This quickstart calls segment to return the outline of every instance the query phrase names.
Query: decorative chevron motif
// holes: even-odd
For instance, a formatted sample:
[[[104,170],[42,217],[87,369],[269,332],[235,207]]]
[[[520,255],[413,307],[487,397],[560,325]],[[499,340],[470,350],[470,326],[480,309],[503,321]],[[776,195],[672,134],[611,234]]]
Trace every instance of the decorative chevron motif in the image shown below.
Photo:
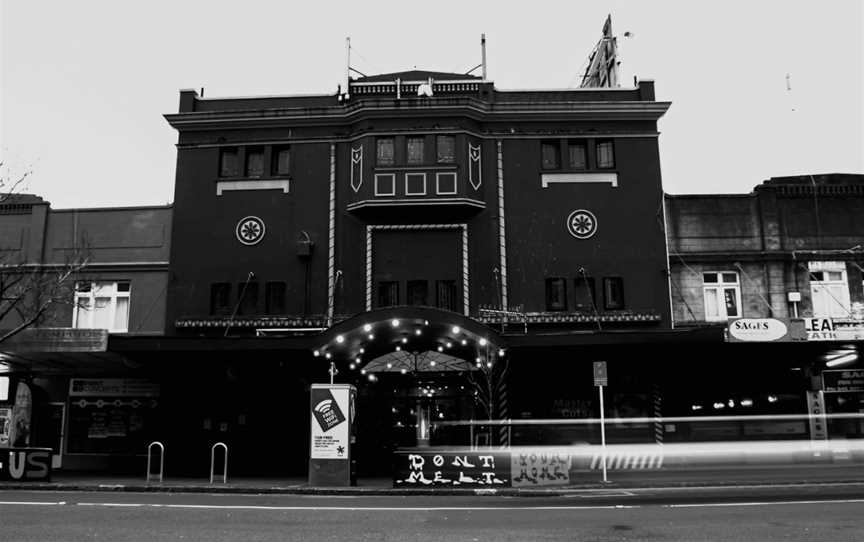
[[[479,189],[482,183],[481,148],[480,144],[475,146],[468,142],[469,154],[469,182],[475,190]]]
[[[351,149],[351,161],[350,184],[355,193],[358,192],[362,185],[363,181],[362,177],[363,167],[363,146]]]

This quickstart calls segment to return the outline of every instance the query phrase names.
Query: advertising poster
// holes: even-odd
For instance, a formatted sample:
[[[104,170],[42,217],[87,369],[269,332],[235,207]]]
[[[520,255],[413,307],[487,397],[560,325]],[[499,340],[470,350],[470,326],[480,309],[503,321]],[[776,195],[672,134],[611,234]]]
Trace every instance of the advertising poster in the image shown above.
[[[0,447],[8,447],[10,444],[12,409],[9,407],[0,407]]]
[[[348,415],[350,411],[351,391],[348,387],[341,388],[313,387],[311,391],[311,459],[348,459],[349,441],[350,436]]]
[[[29,385],[23,382],[19,382],[16,389],[15,402],[12,412],[12,416],[10,434],[10,439],[12,447],[25,447],[30,445],[31,422],[32,412],[32,397]]]

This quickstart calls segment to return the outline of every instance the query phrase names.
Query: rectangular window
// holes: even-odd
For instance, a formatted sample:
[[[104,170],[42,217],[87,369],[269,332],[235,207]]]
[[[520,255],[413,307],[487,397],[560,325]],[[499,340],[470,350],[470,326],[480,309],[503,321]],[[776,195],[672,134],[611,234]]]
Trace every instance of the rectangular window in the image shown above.
[[[547,278],[545,282],[546,296],[546,311],[563,311],[567,310],[566,280],[563,278]]]
[[[587,169],[587,152],[585,142],[574,142],[570,141],[568,145],[568,165],[570,169],[579,170]]]
[[[604,308],[608,310],[616,310],[623,309],[625,305],[624,303],[623,280],[621,277],[604,277],[603,281],[604,287]]]
[[[376,142],[376,164],[379,166],[393,166],[395,163],[395,156],[394,151],[395,147],[393,138],[378,138]]]
[[[457,174],[454,172],[440,172],[436,174],[436,193],[439,195],[453,195],[457,194]]]
[[[77,328],[98,329],[105,329],[111,332],[128,332],[128,327],[131,287],[129,281],[109,282],[98,281],[77,284],[74,296],[73,327]]]
[[[231,312],[230,294],[231,288],[230,283],[215,283],[211,285],[211,299],[210,314],[220,316],[230,316]]]
[[[424,156],[424,144],[425,138],[421,137],[409,137],[407,140],[407,165],[421,165],[425,163]]]
[[[382,281],[378,283],[378,307],[382,307],[397,306],[399,303],[399,293],[398,282],[394,281]]]
[[[813,312],[813,317],[849,318],[851,314],[851,306],[845,262],[809,262],[808,266],[810,271],[809,277]]]
[[[705,306],[705,316],[707,321],[720,321],[741,316],[740,306],[741,302],[740,286],[737,272],[710,272],[703,274],[703,291]]]
[[[615,167],[614,149],[613,140],[603,140],[596,143],[596,161],[598,169],[609,169]]]
[[[220,152],[220,177],[234,177],[239,175],[239,154],[237,148],[223,148]]]
[[[374,196],[395,196],[395,174],[375,174],[374,183]]]
[[[574,289],[573,293],[574,303],[574,308],[578,311],[587,311],[594,312],[596,307],[595,286],[594,277],[579,276],[574,281]]]
[[[436,159],[437,163],[446,164],[451,164],[455,163],[455,137],[444,135],[442,136],[437,136],[436,141]]]
[[[436,283],[436,307],[454,312],[458,312],[459,302],[457,298],[457,290],[456,281],[452,280],[438,280]]]
[[[272,168],[271,166],[272,175],[277,176],[287,176],[290,172],[290,149],[286,147],[274,147],[272,155]]]
[[[265,312],[269,315],[280,315],[285,314],[286,282],[267,282],[265,288]]]
[[[248,282],[238,283],[237,288],[237,293],[238,315],[254,315],[258,314],[258,283],[253,281]]]
[[[411,280],[407,282],[407,304],[414,306],[426,306],[428,303],[428,282],[425,280]]]
[[[426,195],[426,173],[405,173],[405,194],[409,196],[416,195]]]
[[[0,376],[0,401],[8,401],[9,393],[9,388],[10,380],[8,376]],[[4,434],[4,429],[8,431],[8,425],[4,426],[5,425],[0,424],[0,435]],[[3,419],[3,423],[7,423],[7,421]],[[5,435],[8,437],[8,434]]]
[[[260,147],[249,147],[246,151],[246,162],[245,175],[248,177],[261,177],[264,173],[264,149]]]
[[[560,143],[557,141],[545,141],[541,143],[541,149],[542,169],[549,170],[556,169],[560,169]]]

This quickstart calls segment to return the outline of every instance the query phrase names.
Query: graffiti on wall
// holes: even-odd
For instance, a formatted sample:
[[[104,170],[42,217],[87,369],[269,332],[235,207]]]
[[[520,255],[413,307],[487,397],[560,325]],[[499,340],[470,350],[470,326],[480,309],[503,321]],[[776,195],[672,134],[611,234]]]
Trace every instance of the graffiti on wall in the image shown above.
[[[510,485],[510,463],[509,454],[501,454],[477,452],[461,453],[450,453],[400,452],[395,455],[394,486],[428,486],[437,487],[441,486],[458,487],[505,487]]]

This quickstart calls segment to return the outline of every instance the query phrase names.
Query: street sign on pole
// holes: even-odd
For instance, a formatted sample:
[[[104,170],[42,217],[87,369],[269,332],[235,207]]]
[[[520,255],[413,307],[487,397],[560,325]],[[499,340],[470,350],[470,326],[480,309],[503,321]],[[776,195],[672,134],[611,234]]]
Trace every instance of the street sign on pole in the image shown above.
[[[607,366],[605,361],[598,361],[593,363],[594,375],[594,385],[598,387],[600,406],[601,449],[602,468],[603,476],[603,482],[608,484],[607,473],[607,458],[605,432],[605,419],[604,396],[603,390],[608,384]]]
[[[607,366],[605,361],[598,361],[593,363],[594,385],[597,386],[604,386],[608,385]]]

